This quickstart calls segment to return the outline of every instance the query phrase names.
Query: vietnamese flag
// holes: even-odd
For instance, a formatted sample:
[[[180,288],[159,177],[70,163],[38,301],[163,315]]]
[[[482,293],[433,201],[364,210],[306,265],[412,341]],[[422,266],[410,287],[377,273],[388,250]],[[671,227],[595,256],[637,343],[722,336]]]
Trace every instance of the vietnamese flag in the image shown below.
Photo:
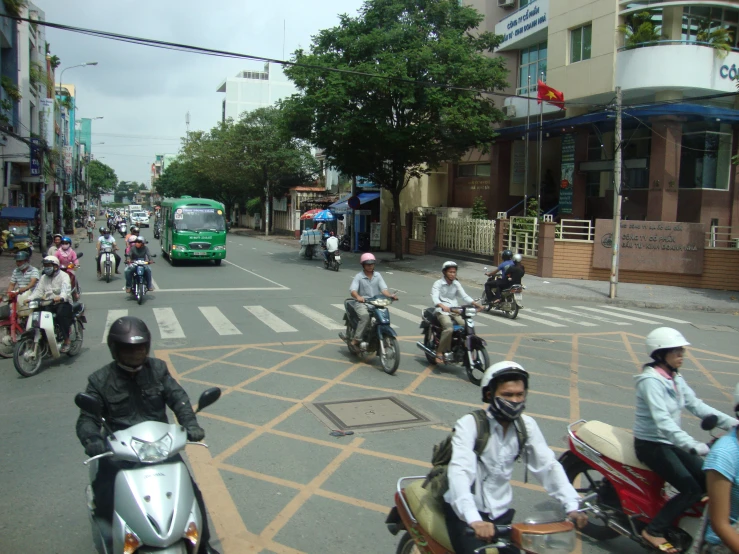
[[[548,86],[540,80],[538,80],[538,90],[537,99],[539,104],[544,101],[557,106],[565,110],[564,101],[564,93]]]

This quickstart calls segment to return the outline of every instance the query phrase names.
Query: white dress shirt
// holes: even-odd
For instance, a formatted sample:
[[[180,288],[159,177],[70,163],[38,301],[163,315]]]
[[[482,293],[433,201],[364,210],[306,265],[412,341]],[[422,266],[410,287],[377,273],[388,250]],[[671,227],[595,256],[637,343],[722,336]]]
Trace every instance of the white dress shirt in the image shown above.
[[[452,457],[448,469],[449,489],[444,496],[444,500],[451,505],[458,517],[469,524],[482,520],[480,513],[488,513],[493,520],[509,510],[513,497],[510,481],[519,447],[517,433],[511,424],[504,435],[502,426],[487,412],[492,434],[478,462],[474,447],[477,436],[477,425],[474,415],[468,414],[456,421],[452,444]],[[525,414],[520,419],[525,423],[528,436],[526,445],[528,460],[528,469],[540,482],[550,496],[560,501],[567,513],[579,508],[579,495],[569,482],[564,470],[547,444],[535,420]]]
[[[337,251],[339,247],[339,241],[337,237],[333,236],[330,236],[326,241],[326,247],[328,252],[331,253]]]
[[[473,303],[474,299],[467,294],[458,280],[454,281],[449,285],[444,277],[436,281],[433,285],[431,295],[434,306],[438,306],[435,311],[439,312],[443,310],[437,305],[441,303],[449,307],[459,307],[458,299],[459,297],[465,302],[469,304]]]
[[[28,301],[35,300],[42,300],[51,299],[57,296],[61,297],[64,302],[72,302],[70,277],[63,271],[59,270],[55,276],[51,277],[46,275],[42,275],[32,294],[28,297]]]

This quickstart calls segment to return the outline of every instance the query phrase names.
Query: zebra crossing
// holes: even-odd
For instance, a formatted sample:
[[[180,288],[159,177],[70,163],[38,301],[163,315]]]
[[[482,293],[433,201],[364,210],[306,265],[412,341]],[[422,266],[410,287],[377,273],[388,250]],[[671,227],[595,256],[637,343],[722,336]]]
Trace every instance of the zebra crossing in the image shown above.
[[[208,306],[190,307],[188,313],[178,313],[173,307],[141,307],[134,309],[107,309],[101,340],[105,344],[110,327],[117,318],[129,315],[135,315],[144,319],[160,339],[185,339],[189,337],[185,329],[197,329],[197,333],[190,333],[199,337],[234,337],[254,335],[260,328],[279,334],[293,334],[297,337],[316,334],[323,336],[330,332],[344,329],[343,317],[344,305],[339,303],[312,307],[300,303],[271,309],[260,305],[230,306],[226,307]],[[650,311],[630,309],[606,305],[590,306],[573,305],[566,308],[557,306],[544,306],[522,309],[514,321],[498,313],[477,313],[476,326],[481,334],[509,331],[537,331],[543,328],[556,329],[561,332],[566,329],[594,330],[604,326],[620,328],[641,324],[655,326],[691,323],[686,320],[660,315]],[[429,306],[418,304],[409,304],[403,308],[390,307],[392,325],[400,335],[412,335],[418,332],[422,311]],[[90,328],[87,334],[94,333],[96,329]],[[186,308],[178,307],[180,312]]]

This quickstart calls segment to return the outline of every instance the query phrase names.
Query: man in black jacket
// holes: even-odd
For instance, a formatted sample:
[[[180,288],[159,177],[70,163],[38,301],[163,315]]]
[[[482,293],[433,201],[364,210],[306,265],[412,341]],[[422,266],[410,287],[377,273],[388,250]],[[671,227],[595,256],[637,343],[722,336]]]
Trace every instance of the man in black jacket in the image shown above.
[[[204,439],[205,432],[199,425],[186,392],[169,373],[166,364],[161,360],[148,357],[151,343],[151,335],[145,323],[138,318],[126,316],[118,319],[112,325],[108,334],[107,343],[114,360],[88,377],[86,393],[99,399],[103,406],[102,415],[113,432],[147,421],[169,422],[165,411],[167,406],[175,413],[178,421],[187,431],[188,440],[197,442]],[[98,516],[113,519],[115,476],[121,467],[107,458],[100,458],[98,471],[92,485],[95,501],[95,511]],[[97,417],[81,410],[76,426],[77,435],[85,449],[86,454],[91,457],[107,452],[108,448]],[[206,512],[201,492],[193,480],[193,490],[201,512],[203,524],[201,546],[198,554],[219,554],[208,545],[210,537]]]

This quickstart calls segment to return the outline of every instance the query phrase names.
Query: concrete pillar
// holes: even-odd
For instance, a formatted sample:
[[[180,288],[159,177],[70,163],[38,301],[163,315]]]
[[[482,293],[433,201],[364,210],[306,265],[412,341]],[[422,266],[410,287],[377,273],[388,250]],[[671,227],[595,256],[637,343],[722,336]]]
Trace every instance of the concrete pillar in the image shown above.
[[[668,40],[681,40],[682,36],[682,23],[683,7],[681,6],[663,7],[662,16],[662,33]]]
[[[578,171],[579,163],[588,161],[588,144],[589,128],[578,128],[575,137],[575,171],[573,177],[573,189],[572,218],[585,219],[587,180],[587,176],[585,172]]]
[[[409,240],[412,235],[413,223],[413,213],[408,211],[405,215],[405,235],[403,235],[403,249],[404,253],[408,253],[410,251],[410,247]]]
[[[739,238],[739,166],[733,164],[731,168],[729,189],[732,200],[731,205],[730,214],[731,238]],[[733,147],[732,156],[739,154],[739,126],[733,127]]]
[[[502,263],[501,254],[503,250],[503,237],[507,234],[509,221],[506,219],[496,219],[495,239],[494,260],[494,264],[498,265]]]
[[[678,196],[682,130],[682,122],[674,119],[661,118],[652,122],[651,151],[647,208],[647,221],[677,221]]]
[[[553,222],[540,222],[539,227],[538,246],[537,269],[536,275],[540,277],[553,277],[553,264],[556,224]]]
[[[428,254],[434,249],[436,245],[437,223],[437,216],[434,214],[428,214],[426,217],[425,247],[425,253]]]

